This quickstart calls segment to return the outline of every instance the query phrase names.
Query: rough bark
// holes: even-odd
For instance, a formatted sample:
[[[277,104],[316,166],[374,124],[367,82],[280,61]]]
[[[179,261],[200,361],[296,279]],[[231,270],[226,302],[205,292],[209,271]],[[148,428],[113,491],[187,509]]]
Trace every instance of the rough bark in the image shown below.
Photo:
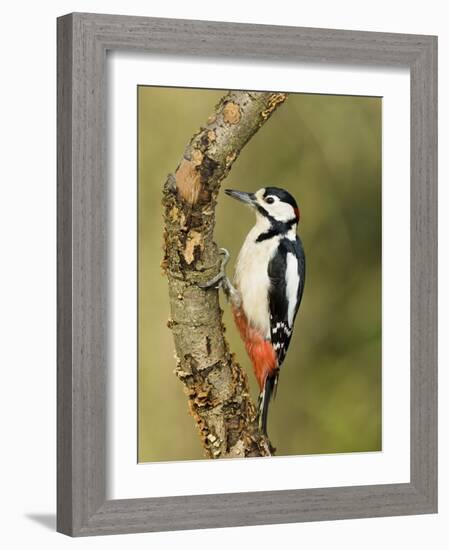
[[[175,173],[168,176],[163,193],[163,203],[165,214],[165,256],[162,265],[168,277],[171,317],[167,324],[173,331],[177,364],[175,372],[184,385],[188,400],[190,412],[197,424],[206,455],[211,458],[255,456],[266,456],[270,454],[270,443],[258,429],[256,418],[256,407],[251,399],[246,375],[234,358],[225,339],[218,293],[216,289],[203,290],[197,284],[206,282],[218,273],[220,266],[219,250],[213,240],[216,201],[221,181],[226,177],[243,147],[286,98],[285,93],[231,92],[222,98],[207,122],[192,138]]]

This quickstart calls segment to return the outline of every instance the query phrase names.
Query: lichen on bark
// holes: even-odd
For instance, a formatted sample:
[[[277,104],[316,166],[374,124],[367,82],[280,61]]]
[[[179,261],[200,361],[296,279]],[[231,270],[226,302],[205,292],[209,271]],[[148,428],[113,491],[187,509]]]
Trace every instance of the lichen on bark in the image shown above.
[[[251,398],[246,374],[238,364],[225,339],[218,293],[216,289],[203,290],[199,285],[212,278],[219,271],[220,259],[218,248],[213,239],[216,203],[221,181],[225,178],[244,146],[286,98],[285,93],[245,92],[228,92],[220,101],[206,123],[191,139],[175,172],[168,176],[163,192],[164,220],[164,258],[162,264],[167,275],[171,313],[168,325],[173,333],[177,362],[175,373],[184,385],[190,412],[197,425],[206,456],[213,458],[254,456],[268,456],[273,452],[270,443],[258,428],[256,408]]]

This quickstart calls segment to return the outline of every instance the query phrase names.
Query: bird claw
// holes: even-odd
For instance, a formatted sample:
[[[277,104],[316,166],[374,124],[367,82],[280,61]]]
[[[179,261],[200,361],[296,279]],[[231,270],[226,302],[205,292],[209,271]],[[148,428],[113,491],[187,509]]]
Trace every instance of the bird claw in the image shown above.
[[[226,274],[225,268],[230,258],[229,252],[225,248],[220,248],[220,252],[224,257],[222,261],[220,270],[218,274],[207,282],[198,284],[199,288],[206,290],[212,288],[218,289],[221,287],[227,298],[234,307],[241,307],[241,298],[239,292],[234,287]]]
[[[220,254],[224,256],[223,261],[222,259],[220,270],[218,274],[211,279],[203,283],[198,284],[199,287],[206,290],[211,288],[215,288],[217,289],[226,284],[227,277],[225,269],[230,257],[229,251],[224,248],[220,248]]]

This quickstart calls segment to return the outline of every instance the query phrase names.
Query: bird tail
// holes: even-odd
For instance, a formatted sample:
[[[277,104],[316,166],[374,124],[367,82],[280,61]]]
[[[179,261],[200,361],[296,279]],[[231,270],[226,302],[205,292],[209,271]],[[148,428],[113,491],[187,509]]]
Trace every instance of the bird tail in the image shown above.
[[[278,371],[273,376],[267,377],[262,391],[259,396],[259,401],[258,405],[259,413],[259,428],[265,436],[268,436],[267,431],[267,426],[268,412],[269,406],[271,399],[275,397],[277,387],[278,377]]]

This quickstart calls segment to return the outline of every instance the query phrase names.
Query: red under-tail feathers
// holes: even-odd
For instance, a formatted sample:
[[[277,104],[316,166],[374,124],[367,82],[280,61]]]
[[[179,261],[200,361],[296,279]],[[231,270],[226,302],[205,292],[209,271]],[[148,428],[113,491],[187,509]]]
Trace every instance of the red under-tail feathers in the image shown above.
[[[270,341],[265,340],[261,334],[254,328],[250,326],[246,317],[242,309],[233,307],[233,313],[235,322],[246,348],[248,354],[251,360],[256,378],[261,392],[263,391],[267,378],[276,372],[277,367],[277,360],[275,352]]]

